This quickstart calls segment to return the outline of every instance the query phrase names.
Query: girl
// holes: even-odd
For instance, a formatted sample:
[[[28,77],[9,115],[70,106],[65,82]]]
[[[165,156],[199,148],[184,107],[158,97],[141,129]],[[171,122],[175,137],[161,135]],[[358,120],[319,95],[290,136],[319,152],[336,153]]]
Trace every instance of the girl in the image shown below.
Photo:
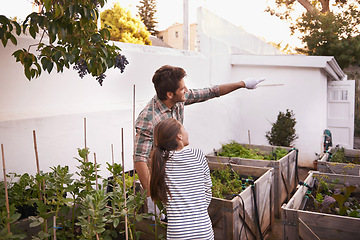
[[[185,147],[189,144],[188,135],[181,123],[175,119],[169,118],[158,123],[154,129],[154,138],[155,146],[151,154],[151,167],[150,190],[151,198],[155,201],[160,201],[164,203],[166,208],[168,221],[167,232],[167,239],[214,239],[214,235],[210,218],[207,210],[211,200],[211,181],[210,172],[206,158],[201,150],[193,149]]]

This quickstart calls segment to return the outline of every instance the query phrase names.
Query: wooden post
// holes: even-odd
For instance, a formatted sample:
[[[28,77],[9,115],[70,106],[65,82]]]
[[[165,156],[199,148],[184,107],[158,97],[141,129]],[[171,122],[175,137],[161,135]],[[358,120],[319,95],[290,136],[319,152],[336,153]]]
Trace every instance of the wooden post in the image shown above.
[[[97,168],[96,153],[94,153],[94,161],[95,175],[96,185],[95,186],[97,191],[98,189],[98,179]]]
[[[128,217],[126,203],[127,205],[126,196],[126,191],[125,174],[124,157],[124,146],[123,141],[124,143],[123,132],[123,128],[121,128],[121,136],[122,152],[121,151],[122,160],[123,174],[122,172],[123,183],[124,199],[125,213],[126,211],[125,218],[125,236],[126,240],[128,240]],[[134,191],[135,193],[135,189],[134,187]]]
[[[112,160],[112,166],[114,166],[114,157],[113,144],[111,144],[111,148]]]
[[[135,100],[136,102],[135,93],[136,93],[135,88],[135,83],[133,86],[133,186],[134,192],[133,190],[134,201],[133,199],[134,205],[136,204],[135,199],[135,188],[136,190],[135,182],[136,178],[135,177],[136,172],[135,171]],[[136,212],[135,209],[133,214],[134,220],[136,216]],[[135,234],[136,230],[136,226],[134,224],[134,228],[133,231]]]
[[[8,218],[10,218],[9,202],[8,195],[7,183],[6,174],[5,159],[4,155],[4,151],[3,144],[1,144],[2,158],[3,168],[4,182],[5,192],[6,206]],[[7,225],[7,229],[9,234],[10,234],[10,224],[8,221]]]
[[[56,240],[56,217],[54,214],[53,219],[53,235],[54,235],[53,239]]]
[[[86,126],[86,118],[84,118],[84,141],[85,149],[87,149],[87,134],[86,131],[87,133]],[[87,153],[85,161],[88,162],[88,155]]]
[[[40,174],[40,170],[39,161],[37,145],[36,134],[35,130],[33,130],[33,136],[34,146],[35,156],[37,171],[38,174]],[[38,196],[41,201],[43,200],[42,195],[42,187],[40,181],[38,187],[39,188],[39,192]],[[44,185],[43,187],[45,187]]]
[[[250,130],[248,130],[248,135],[249,143],[249,147],[251,150],[251,145],[250,134]]]
[[[37,173],[40,174],[40,171],[39,160],[37,146],[36,134],[35,130],[33,130],[33,134],[34,146],[36,162],[37,169]],[[41,188],[41,184],[39,181],[39,200],[43,200],[44,204],[46,204],[45,191],[45,180],[43,180],[43,185]],[[47,219],[45,219],[44,222],[44,232],[47,232]],[[43,196],[41,192],[43,188],[43,192],[44,196]],[[46,238],[47,240],[47,237]]]

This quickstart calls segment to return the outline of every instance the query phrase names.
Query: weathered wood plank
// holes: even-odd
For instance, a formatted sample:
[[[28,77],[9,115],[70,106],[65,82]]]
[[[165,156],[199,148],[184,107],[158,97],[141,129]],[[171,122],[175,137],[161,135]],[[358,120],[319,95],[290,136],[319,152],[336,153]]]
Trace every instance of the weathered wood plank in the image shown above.
[[[270,167],[274,168],[274,196],[273,200],[274,208],[273,208],[275,216],[280,217],[280,211],[282,203],[288,201],[289,192],[294,191],[297,185],[296,173],[297,169],[296,158],[296,150],[286,147],[280,147],[287,150],[288,150],[289,154],[280,159],[276,161],[271,161],[252,159],[235,158],[223,157],[215,156],[214,153],[211,153],[206,156],[210,162],[225,163],[230,163],[235,165],[248,166],[260,167],[261,168],[266,167]],[[270,152],[278,147],[276,146],[252,145],[252,148],[256,148],[262,151],[266,152]],[[284,171],[284,177],[285,181],[288,185],[287,187],[281,177],[280,169]],[[218,149],[217,152],[223,151],[222,149]],[[246,143],[241,145],[246,146]],[[286,186],[287,188],[288,191],[286,191]]]
[[[305,222],[300,218],[299,219],[299,235],[302,239],[311,240],[320,240],[320,238],[313,232],[309,226],[307,226]]]
[[[282,208],[283,212],[282,217],[284,228],[284,239],[297,239],[296,234],[302,239],[360,239],[359,232],[360,234],[360,219],[351,217],[320,213],[301,210],[302,206],[301,205],[307,190],[306,186],[300,186],[294,195],[286,205],[284,204]],[[311,185],[315,178],[320,178],[326,182],[330,183],[334,180],[338,180],[340,185],[344,185],[345,182],[352,184],[360,184],[360,177],[356,176],[322,173],[315,171],[311,171],[305,181],[307,184]],[[297,220],[294,220],[295,211],[297,215]]]
[[[298,222],[297,211],[295,210],[289,209],[285,207],[284,208],[285,203],[282,208],[282,218],[281,216],[283,227],[283,239],[286,240],[295,240],[299,239],[299,226]]]
[[[257,239],[259,235],[257,224],[255,220],[255,213],[253,193],[250,185],[238,195],[231,200],[221,199],[213,197],[209,207],[209,214],[212,221],[215,235],[215,239]],[[273,195],[271,186],[273,186],[274,173],[272,168],[263,168],[247,166],[231,165],[234,171],[242,175],[250,175],[257,178],[255,182],[257,204],[258,206],[259,216],[263,216],[264,220],[260,226],[263,235],[270,227],[273,212],[269,204],[273,202]],[[224,164],[209,162],[209,166],[210,170],[215,170],[224,168]],[[254,173],[260,174],[255,176]]]

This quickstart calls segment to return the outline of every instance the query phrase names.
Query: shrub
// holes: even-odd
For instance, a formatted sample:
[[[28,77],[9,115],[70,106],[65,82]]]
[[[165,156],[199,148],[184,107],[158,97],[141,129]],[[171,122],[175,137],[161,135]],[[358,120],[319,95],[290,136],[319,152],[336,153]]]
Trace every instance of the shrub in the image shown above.
[[[292,145],[293,141],[297,139],[298,137],[295,131],[296,120],[295,119],[294,114],[292,110],[287,109],[285,114],[284,113],[280,111],[277,117],[277,121],[274,123],[272,123],[272,127],[270,131],[266,133],[266,137],[270,145],[279,146],[284,146],[288,147]]]

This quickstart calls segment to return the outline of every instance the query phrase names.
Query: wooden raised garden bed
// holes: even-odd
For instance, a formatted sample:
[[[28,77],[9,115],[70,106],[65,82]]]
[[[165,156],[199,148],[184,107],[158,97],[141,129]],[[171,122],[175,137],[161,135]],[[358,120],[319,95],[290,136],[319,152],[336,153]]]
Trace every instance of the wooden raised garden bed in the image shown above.
[[[273,202],[274,196],[274,170],[271,168],[265,168],[246,166],[242,166],[231,164],[232,169],[242,176],[252,176],[254,180],[254,186],[248,186],[237,196],[229,200],[213,197],[209,209],[209,214],[212,221],[215,237],[215,239],[259,239],[260,234],[259,227],[260,225],[261,233],[264,236],[272,226],[274,217],[274,206]],[[209,166],[210,170],[216,170],[223,169],[227,164],[213,162],[209,162]],[[254,199],[253,191],[254,189],[257,209],[254,204]],[[257,215],[259,221],[257,221]]]
[[[216,156],[223,150],[221,149],[217,150],[210,154],[207,154],[206,156],[210,162],[217,162],[259,167],[267,167],[274,168],[274,213],[276,217],[280,217],[280,213],[281,205],[289,200],[292,192],[294,191],[297,185],[298,178],[297,173],[297,160],[298,152],[296,149],[285,147],[280,147],[285,150],[289,153],[280,159],[276,160],[272,160],[250,159],[234,157],[224,157]],[[275,149],[279,147],[273,146],[255,145],[251,145],[251,149],[256,149],[263,153],[268,154],[275,150]],[[245,144],[241,144],[242,146],[246,147],[250,146]]]
[[[327,173],[342,174],[352,175],[359,176],[360,174],[360,150],[349,149],[338,147],[331,147],[321,158],[317,163],[318,171]]]
[[[305,184],[300,186],[288,203],[282,206],[283,239],[359,239],[360,218],[337,215],[328,213],[324,213],[307,210],[313,198],[308,196],[309,192],[309,189]],[[340,188],[344,188],[344,186],[355,185],[360,185],[360,177],[356,176],[335,174],[323,173],[310,171],[308,176],[304,182],[310,187],[314,186],[315,178],[318,183],[325,182],[327,187],[332,185],[333,189]],[[359,195],[360,188],[358,187],[353,193]],[[322,207],[322,212],[330,211]],[[315,187],[312,191],[317,191],[317,187]]]

